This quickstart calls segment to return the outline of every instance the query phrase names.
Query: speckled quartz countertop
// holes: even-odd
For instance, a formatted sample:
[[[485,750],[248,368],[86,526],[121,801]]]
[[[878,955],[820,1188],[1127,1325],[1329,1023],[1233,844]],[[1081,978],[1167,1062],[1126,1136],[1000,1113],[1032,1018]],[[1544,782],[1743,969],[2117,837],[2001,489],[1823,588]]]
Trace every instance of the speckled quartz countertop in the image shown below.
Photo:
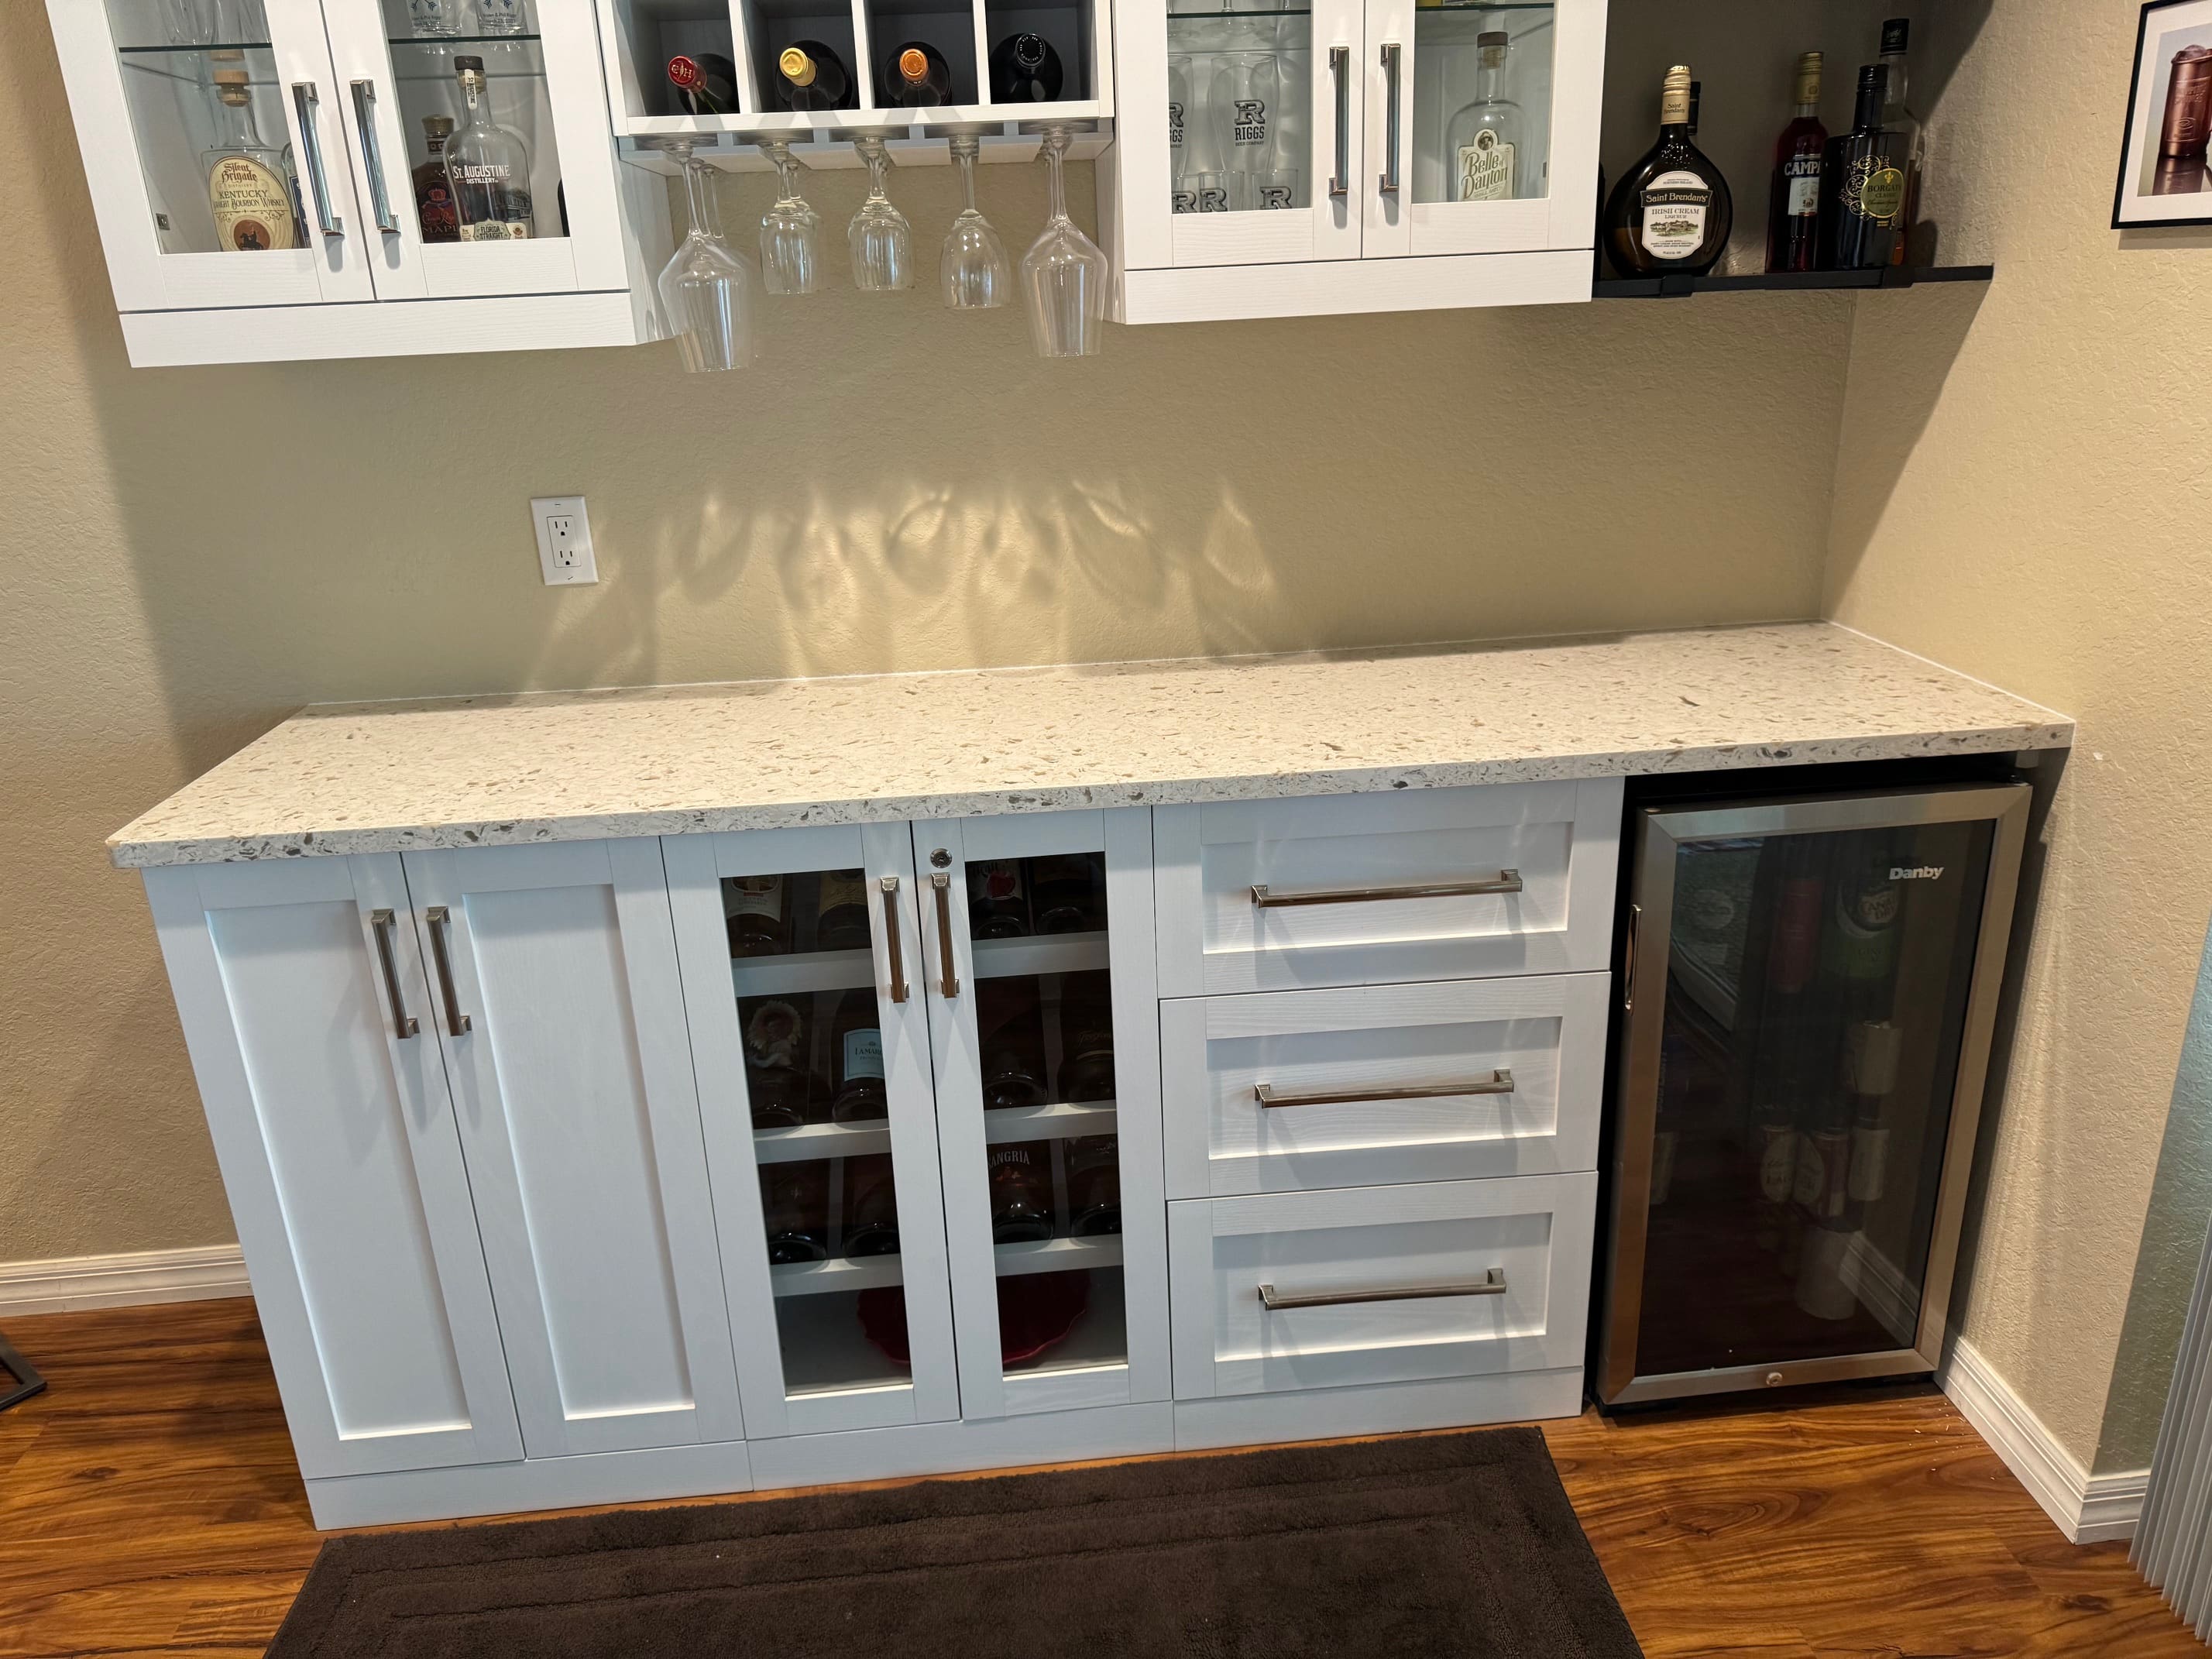
[[[109,838],[116,864],[140,866],[1138,804],[1223,799],[2063,747],[2074,731],[2067,718],[1838,626],[1808,623],[1388,651],[780,681],[307,708]]]

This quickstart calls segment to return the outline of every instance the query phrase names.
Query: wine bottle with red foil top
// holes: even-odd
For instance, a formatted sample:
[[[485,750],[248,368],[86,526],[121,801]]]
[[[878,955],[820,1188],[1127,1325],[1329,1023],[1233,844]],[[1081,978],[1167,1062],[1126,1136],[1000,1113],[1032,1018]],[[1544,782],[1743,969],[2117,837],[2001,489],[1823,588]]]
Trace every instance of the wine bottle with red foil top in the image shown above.
[[[1778,138],[1770,202],[1766,271],[1771,272],[1807,272],[1816,269],[1822,157],[1829,136],[1818,117],[1823,63],[1820,52],[1807,52],[1797,59],[1793,94],[1795,114]]]
[[[735,67],[730,59],[711,52],[675,55],[668,62],[666,72],[681,112],[696,115],[718,115],[740,112]]]

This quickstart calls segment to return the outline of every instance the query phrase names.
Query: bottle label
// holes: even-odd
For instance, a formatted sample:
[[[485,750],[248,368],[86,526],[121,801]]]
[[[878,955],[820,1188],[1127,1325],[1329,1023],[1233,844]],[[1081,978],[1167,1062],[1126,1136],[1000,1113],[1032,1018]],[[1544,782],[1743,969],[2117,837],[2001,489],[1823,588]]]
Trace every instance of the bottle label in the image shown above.
[[[884,1079],[884,1070],[881,1032],[877,1028],[861,1028],[848,1031],[843,1036],[843,1077],[848,1083],[857,1078]]]
[[[459,235],[462,240],[485,241],[528,239],[532,234],[528,222],[491,220],[462,225]]]
[[[1657,260],[1686,261],[1696,256],[1705,237],[1711,192],[1705,179],[1687,169],[1675,169],[1655,177],[1643,190],[1643,220],[1640,239],[1644,249]]]
[[[458,240],[459,230],[458,214],[453,196],[442,182],[428,185],[418,198],[418,217],[424,241],[447,241]]]
[[[757,1067],[793,1067],[797,1061],[797,1047],[804,1030],[802,1018],[792,1005],[778,999],[758,1004],[748,1020],[744,1041],[747,1063]]]
[[[983,865],[980,895],[988,900],[1000,902],[1019,899],[1023,890],[1018,863],[1012,860],[994,860]]]
[[[821,880],[817,915],[826,915],[834,910],[848,905],[865,907],[866,901],[866,884],[858,873],[847,872],[823,872]]]
[[[1232,143],[1238,146],[1263,146],[1267,141],[1267,125],[1265,100],[1259,99],[1237,99],[1233,100]]]
[[[1770,1123],[1761,1125],[1762,1150],[1759,1169],[1759,1181],[1762,1195],[1767,1201],[1778,1203],[1789,1200],[1793,1193],[1797,1158],[1796,1128],[1785,1123]]]
[[[1501,140],[1494,131],[1485,129],[1475,134],[1473,142],[1458,149],[1459,201],[1491,201],[1513,198],[1516,145]]]
[[[1820,161],[1819,155],[1805,154],[1790,156],[1784,165],[1784,173],[1787,184],[1785,215],[1795,217],[1817,216]]]
[[[764,916],[773,921],[781,921],[783,901],[782,879],[779,875],[737,878],[726,885],[726,915],[732,916],[750,915]]]
[[[209,185],[210,204],[221,246],[229,251],[259,251],[289,249],[295,246],[289,186],[275,171],[248,155],[228,155],[216,161],[210,170]]]
[[[1887,157],[1873,156],[1853,162],[1844,191],[1847,204],[1858,215],[1886,224],[1894,220],[1903,210],[1906,175]]]

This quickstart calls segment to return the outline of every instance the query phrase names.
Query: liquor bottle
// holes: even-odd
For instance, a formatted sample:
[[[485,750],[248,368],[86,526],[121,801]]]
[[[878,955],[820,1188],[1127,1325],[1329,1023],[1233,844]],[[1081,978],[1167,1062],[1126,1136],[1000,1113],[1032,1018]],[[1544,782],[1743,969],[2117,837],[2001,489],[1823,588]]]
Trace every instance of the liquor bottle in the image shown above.
[[[827,1164],[822,1161],[774,1163],[760,1170],[763,1202],[769,1258],[773,1266],[823,1261],[828,1256],[828,1193]]]
[[[465,124],[446,142],[446,167],[453,191],[460,240],[525,240],[532,234],[529,155],[520,137],[492,122],[483,58],[464,55],[453,59],[465,106]]]
[[[1115,1135],[1071,1138],[1065,1146],[1071,1237],[1116,1235],[1121,1231],[1121,1208],[1119,1181],[1118,1144]]]
[[[988,1161],[988,1184],[994,1244],[1035,1242],[1053,1238],[1055,1232],[1048,1143],[1038,1142],[991,1147]]]
[[[731,114],[739,112],[735,67],[730,59],[715,53],[678,54],[669,59],[666,70],[680,112],[696,115]]]
[[[1904,210],[1906,183],[1896,137],[1882,128],[1881,118],[1886,95],[1887,71],[1881,64],[1861,68],[1853,130],[1830,141],[1824,154],[1818,263],[1821,269],[1851,270],[1875,268],[1890,264],[1899,223]]]
[[[726,878],[721,883],[729,951],[733,958],[779,955],[788,950],[784,910],[786,882],[781,874]]]
[[[1908,257],[1908,242],[1917,220],[1925,156],[1925,127],[1911,106],[1908,58],[1910,19],[1893,18],[1882,23],[1880,42],[1880,58],[1887,76],[1881,125],[1896,137],[1897,152],[1905,180],[1904,200],[1893,237],[1891,264],[1902,264]]]
[[[940,106],[952,102],[951,68],[941,52],[934,46],[921,41],[907,41],[892,52],[883,79],[885,105],[895,107]]]
[[[802,39],[784,48],[777,58],[777,94],[786,110],[823,110],[854,106],[855,90],[851,73],[832,48],[817,40]]]
[[[978,861],[968,865],[971,933],[975,939],[1000,939],[1025,936],[1030,933],[1030,908],[1020,866],[1014,859]]]
[[[1032,860],[1029,872],[1036,932],[1041,935],[1098,931],[1104,923],[1100,912],[1103,897],[1103,860],[1093,854],[1076,854]]]
[[[1108,1101],[1115,1098],[1117,1091],[1110,1001],[1110,976],[1107,970],[1093,970],[1066,976],[1060,1009],[1062,1059],[1057,1098],[1066,1103]]]
[[[1793,99],[1796,113],[1778,138],[1770,204],[1766,270],[1770,272],[1804,272],[1814,270],[1818,240],[1820,182],[1823,154],[1829,135],[1818,118],[1823,60],[1820,52],[1807,52],[1797,59]]]
[[[848,990],[840,1001],[833,1021],[831,1064],[836,1067],[835,1087],[830,1108],[832,1121],[841,1122],[883,1120],[888,1116],[883,1045],[876,995],[872,988]]]
[[[823,951],[869,948],[871,943],[865,878],[860,870],[823,872],[819,883],[815,928],[814,949]]]
[[[1663,82],[1659,139],[1615,186],[1606,212],[1607,241],[1616,269],[1631,276],[1679,273],[1700,274],[1711,270],[1724,252],[1732,223],[1732,197],[1720,170],[1690,141],[1688,128],[1690,69],[1678,64],[1668,70]]]
[[[1699,131],[1701,107],[1702,82],[1692,80],[1690,88],[1687,125],[1689,135],[1694,141]]]
[[[1452,199],[1463,202],[1510,199],[1526,194],[1518,159],[1524,149],[1521,105],[1503,95],[1510,39],[1503,30],[1478,33],[1475,98],[1449,117],[1443,138],[1443,153],[1453,176]]]
[[[265,251],[301,246],[305,238],[295,216],[295,182],[283,150],[261,140],[252,106],[247,70],[239,68],[215,70],[216,137],[201,156],[218,245],[223,251]]]
[[[796,1127],[805,1122],[809,1098],[805,1018],[793,1003],[779,998],[761,998],[740,1005],[748,1097],[752,1122],[757,1130]]]
[[[1023,31],[1006,37],[993,50],[988,61],[992,99],[997,102],[1035,102],[1057,100],[1062,94],[1065,71],[1057,51],[1041,35]]]
[[[848,1158],[844,1164],[843,1253],[850,1260],[898,1254],[899,1250],[895,1176],[892,1158],[888,1153]]]
[[[1004,980],[984,983],[991,988],[990,1022],[981,1042],[983,1106],[988,1109],[1010,1109],[1042,1105],[1048,1097],[1042,1017],[1031,981]],[[979,1007],[979,1028],[983,1027],[983,1009]]]
[[[414,168],[412,175],[421,238],[424,243],[451,243],[459,240],[459,222],[442,152],[455,125],[450,117],[434,115],[422,118],[428,159]]]

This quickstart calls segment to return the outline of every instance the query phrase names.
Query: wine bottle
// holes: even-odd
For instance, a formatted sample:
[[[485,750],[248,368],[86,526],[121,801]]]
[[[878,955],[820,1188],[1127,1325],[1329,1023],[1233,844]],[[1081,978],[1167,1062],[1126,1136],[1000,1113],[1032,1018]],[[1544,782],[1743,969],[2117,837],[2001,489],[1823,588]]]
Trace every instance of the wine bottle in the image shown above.
[[[1898,136],[1881,126],[1881,114],[1887,94],[1887,70],[1877,63],[1861,67],[1853,130],[1828,142],[1823,161],[1818,264],[1820,269],[1850,270],[1875,268],[1889,264],[1907,191]]]
[[[939,49],[923,41],[907,41],[892,52],[884,79],[885,105],[896,107],[942,106],[952,101],[951,71],[947,62]]]
[[[993,1146],[988,1156],[988,1185],[994,1243],[1033,1243],[1051,1238],[1054,1234],[1049,1145],[1042,1142]]]
[[[881,1121],[888,1116],[882,1036],[876,996],[872,988],[848,991],[839,1003],[833,1022],[831,1063],[836,1069],[836,1085],[830,1108],[833,1121]]]
[[[1042,1020],[1032,979],[1001,978],[984,981],[979,989],[978,1024],[981,1036],[982,1104],[988,1109],[1020,1109],[1044,1104],[1047,1096]]]
[[[972,862],[968,867],[972,935],[976,939],[1000,939],[1024,936],[1031,933],[1030,907],[1020,864],[1012,859]]]
[[[722,887],[729,951],[732,957],[750,957],[781,954],[787,949],[784,911],[785,878],[780,875],[724,878]]]
[[[890,1154],[878,1154],[846,1159],[843,1216],[843,1255],[854,1260],[899,1253],[894,1164]]]
[[[1108,970],[1092,970],[1066,975],[1060,1008],[1062,1057],[1057,1098],[1068,1103],[1109,1101],[1115,1097],[1117,1086],[1112,1027],[1110,978]]]
[[[1061,97],[1065,71],[1056,50],[1040,35],[1023,31],[1006,37],[993,50],[988,63],[992,99],[997,102],[1052,101]]]
[[[1122,1231],[1117,1139],[1114,1134],[1070,1139],[1065,1145],[1072,1237],[1086,1237],[1119,1234]]]
[[[1103,926],[1103,858],[1097,854],[1074,854],[1032,860],[1029,872],[1036,932],[1040,935],[1096,931]]]
[[[809,1096],[805,1019],[793,1003],[779,998],[750,999],[740,1005],[746,1085],[752,1122],[757,1130],[796,1127],[805,1122]]]
[[[1663,82],[1659,139],[1617,185],[1606,207],[1607,246],[1616,268],[1628,276],[1683,273],[1696,275],[1710,270],[1725,251],[1733,216],[1732,195],[1720,170],[1692,143],[1689,135],[1690,69],[1678,64],[1668,70]]]
[[[871,944],[865,879],[860,870],[823,872],[818,890],[815,948],[823,951],[868,948]]]
[[[851,73],[834,49],[818,40],[803,40],[792,42],[777,55],[777,94],[786,110],[799,111],[853,107],[855,90]]]
[[[1814,270],[1818,240],[1820,182],[1823,155],[1829,136],[1818,118],[1823,60],[1820,52],[1807,52],[1797,59],[1793,99],[1796,112],[1778,138],[1770,200],[1767,272],[1804,272]]]
[[[696,115],[726,114],[738,112],[735,65],[727,58],[717,54],[702,52],[696,54],[678,54],[669,59],[666,73],[682,112]]]
[[[1896,224],[1891,263],[1902,264],[1908,257],[1907,243],[1917,222],[1925,164],[1926,127],[1913,111],[1909,93],[1908,56],[1911,20],[1893,17],[1882,23],[1880,41],[1880,58],[1887,76],[1881,125],[1894,136],[1900,166],[1905,176],[1905,200]]]
[[[823,1160],[772,1164],[760,1170],[764,1221],[769,1261],[775,1266],[824,1261],[828,1255],[828,1165]]]

